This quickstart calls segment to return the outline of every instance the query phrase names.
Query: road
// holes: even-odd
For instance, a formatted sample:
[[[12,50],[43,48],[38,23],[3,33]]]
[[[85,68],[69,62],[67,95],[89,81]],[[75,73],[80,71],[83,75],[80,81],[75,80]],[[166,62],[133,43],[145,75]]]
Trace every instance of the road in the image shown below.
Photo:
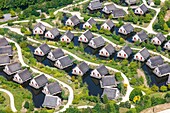
[[[10,98],[10,105],[11,109],[13,112],[17,112],[16,108],[15,107],[14,98],[13,94],[9,91],[5,89],[0,88],[0,91],[6,93]]]

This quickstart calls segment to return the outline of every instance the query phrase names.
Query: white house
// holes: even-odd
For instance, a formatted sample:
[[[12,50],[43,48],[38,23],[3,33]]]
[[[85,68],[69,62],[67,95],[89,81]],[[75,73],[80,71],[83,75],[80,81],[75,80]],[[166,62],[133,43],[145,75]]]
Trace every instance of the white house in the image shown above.
[[[144,47],[144,48],[134,55],[134,59],[140,61],[144,62],[144,61],[148,59],[150,55],[149,51]]]
[[[107,75],[109,73],[107,68],[103,65],[101,65],[99,66],[91,72],[90,76],[98,79],[101,79],[101,77]]]
[[[101,97],[103,98],[105,94],[109,100],[111,100],[118,99],[118,98],[120,94],[119,90],[116,88],[104,88],[104,90]]]
[[[93,48],[95,49],[101,47],[105,45],[105,40],[100,36],[96,38],[94,38],[90,41],[88,45]]]
[[[61,36],[60,40],[63,42],[70,43],[74,37],[74,36],[73,32],[72,34],[69,30],[67,31]]]
[[[153,72],[155,74],[159,77],[162,77],[170,74],[170,65],[167,63],[160,65],[155,68]]]
[[[107,4],[107,6],[106,4],[102,10],[103,12],[107,14],[111,14],[114,9],[116,9],[116,6],[113,4]]]
[[[102,8],[102,2],[101,4],[100,0],[93,0],[89,3],[88,8],[88,9],[92,10],[90,11],[98,10]]]
[[[4,54],[5,55],[0,55],[0,66],[2,66],[6,65],[10,63],[10,57],[8,55]]]
[[[131,24],[126,24],[122,26],[121,26],[118,31],[120,33],[126,35],[132,32],[133,32],[134,28]]]
[[[57,59],[63,56],[64,56],[64,51],[63,53],[62,49],[58,48],[59,49],[56,49],[52,51],[50,51],[47,57],[49,59],[52,61],[56,61]]]
[[[89,69],[89,66],[84,62],[81,63],[75,67],[72,71],[72,74],[77,75],[83,76]]]
[[[136,8],[134,12],[136,14],[144,15],[148,10],[147,6],[144,4],[142,4],[142,5]]]
[[[152,69],[156,68],[158,66],[163,64],[164,62],[162,57],[160,56],[155,56],[151,57],[151,58],[147,60],[146,64]]]
[[[42,105],[44,107],[51,108],[55,108],[61,105],[61,98],[57,96],[46,95],[44,101]]]
[[[117,57],[122,58],[128,58],[132,53],[132,49],[128,46],[124,46],[117,54]]]
[[[80,22],[79,18],[75,15],[71,17],[66,21],[66,25],[71,26],[75,26],[79,24]]]
[[[83,28],[86,29],[86,28],[91,29],[93,25],[96,25],[96,21],[91,17],[87,20],[88,21],[83,24]]]
[[[41,35],[45,33],[46,28],[42,23],[38,23],[38,25],[37,23],[33,30],[33,33],[34,35],[37,34]]]
[[[50,48],[47,44],[45,44],[45,43],[41,45],[34,50],[34,54],[39,56],[43,56],[49,53],[51,49]]]
[[[4,69],[2,70],[9,75],[11,75],[17,72],[21,69],[21,67],[20,63],[16,62],[6,65]]]
[[[58,82],[53,82],[55,83],[51,83],[47,85],[43,88],[42,92],[47,95],[54,95],[58,94],[62,92],[62,90]]]
[[[114,23],[110,20],[108,20],[103,24],[102,23],[101,28],[106,30],[110,30],[109,31],[114,27]]]
[[[60,69],[64,69],[72,65],[73,63],[71,59],[70,59],[68,55],[66,56],[65,56],[58,58],[54,65],[58,68]]]
[[[165,49],[170,50],[170,41],[169,41],[165,43],[164,48]]]
[[[158,33],[155,37],[151,39],[151,43],[155,44],[156,45],[160,45],[164,42],[166,38],[162,33]]]
[[[99,51],[99,55],[102,56],[108,57],[112,55],[114,52],[115,54],[115,49],[112,44],[108,44],[108,45],[104,47]]]
[[[132,41],[136,42],[137,41],[141,42],[139,43],[146,41],[148,37],[148,36],[144,30],[141,31],[137,33],[137,34],[132,37]]]
[[[115,77],[116,76],[110,75],[106,76],[103,76],[101,80],[100,79],[100,84],[101,88],[110,88],[117,87],[117,83]]]
[[[94,37],[92,33],[88,30],[86,30],[80,37],[79,35],[78,41],[82,42],[87,43]]]
[[[0,46],[5,46],[9,45],[9,44],[5,37],[1,38],[0,39]]]
[[[54,28],[50,30],[45,33],[45,37],[51,39],[53,39],[60,35],[60,33],[57,28]]]

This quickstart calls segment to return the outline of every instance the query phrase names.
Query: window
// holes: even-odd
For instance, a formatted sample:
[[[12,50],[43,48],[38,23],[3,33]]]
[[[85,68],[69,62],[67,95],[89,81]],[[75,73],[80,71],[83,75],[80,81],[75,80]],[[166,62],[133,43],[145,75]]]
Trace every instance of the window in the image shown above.
[[[69,39],[67,39],[67,42],[69,42]]]
[[[158,45],[160,42],[161,41],[158,41]]]
[[[103,54],[103,51],[101,51],[101,54]]]
[[[34,32],[37,33],[37,31]]]
[[[86,28],[86,25],[85,26]]]
[[[38,54],[38,51],[35,52]]]
[[[48,36],[48,35],[49,34],[45,35]]]
[[[142,11],[139,12],[142,14]]]
[[[99,74],[96,75],[99,77]]]
[[[165,46],[168,47],[168,45]]]
[[[138,56],[136,56],[136,59],[138,59]]]
[[[76,73],[76,70],[73,71]]]
[[[40,32],[41,33],[42,33],[41,29]]]
[[[134,37],[134,40],[136,40],[136,37]]]
[[[62,41],[64,41],[64,38],[62,38]]]
[[[109,29],[108,25],[107,28],[108,29]]]
[[[86,38],[83,40],[86,41]]]
[[[39,53],[42,54],[42,52]]]
[[[122,29],[120,29],[120,32],[122,32]]]
[[[81,71],[79,71],[79,74],[81,74]]]
[[[52,35],[51,36],[52,38]]]
[[[93,74],[94,75],[95,75],[94,71]]]
[[[80,39],[81,40],[82,40],[81,36]]]
[[[32,81],[31,84],[34,84]]]
[[[119,53],[119,56],[121,56],[121,53]]]
[[[155,42],[155,40],[152,41]]]
[[[106,52],[106,55],[108,55],[108,52]]]
[[[72,26],[72,21],[71,24]]]
[[[126,57],[126,54],[124,54],[124,57]]]
[[[141,59],[142,61],[142,56]]]
[[[90,28],[91,28],[90,24],[89,27]]]

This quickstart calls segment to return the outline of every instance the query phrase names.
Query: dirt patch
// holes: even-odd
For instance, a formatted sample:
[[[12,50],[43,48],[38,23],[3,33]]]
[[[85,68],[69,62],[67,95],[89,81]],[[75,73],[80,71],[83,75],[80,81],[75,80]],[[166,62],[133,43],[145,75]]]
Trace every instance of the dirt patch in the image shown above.
[[[147,83],[147,80],[145,75],[143,71],[139,69],[137,69],[137,73],[138,77],[143,77],[144,81],[144,85],[147,87],[149,87]]]
[[[167,21],[170,19],[170,11],[169,9],[166,13],[164,20]]]

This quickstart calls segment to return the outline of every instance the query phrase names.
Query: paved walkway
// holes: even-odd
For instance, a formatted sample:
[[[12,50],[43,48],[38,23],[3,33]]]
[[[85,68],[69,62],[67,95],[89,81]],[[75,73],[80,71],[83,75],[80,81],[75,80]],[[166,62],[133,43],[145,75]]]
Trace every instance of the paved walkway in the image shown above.
[[[5,89],[0,88],[0,91],[6,93],[10,98],[10,105],[11,109],[13,112],[17,112],[16,108],[15,107],[14,99],[13,94],[9,91]]]

